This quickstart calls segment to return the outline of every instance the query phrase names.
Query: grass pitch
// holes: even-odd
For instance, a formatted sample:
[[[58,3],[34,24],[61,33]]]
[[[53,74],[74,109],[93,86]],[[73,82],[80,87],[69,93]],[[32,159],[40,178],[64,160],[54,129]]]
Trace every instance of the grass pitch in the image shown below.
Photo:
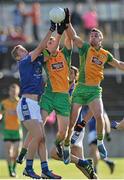
[[[49,160],[49,165],[50,169],[51,169],[57,174],[61,175],[63,178],[64,179],[87,179],[82,173],[82,172],[78,170],[74,164],[67,165],[67,166],[63,164],[63,162],[53,160]],[[124,158],[116,158],[114,159],[113,159],[116,164],[114,173],[111,175],[108,167],[104,162],[100,161],[98,167],[98,175],[99,179],[124,179]],[[7,166],[7,164],[5,160],[0,160],[0,179],[11,179],[9,176]],[[17,179],[26,179],[28,178],[22,175],[22,174],[25,164],[25,163],[21,165],[17,165]],[[36,172],[40,175],[41,172],[40,167],[40,162],[39,160],[35,160],[34,164],[34,168]]]

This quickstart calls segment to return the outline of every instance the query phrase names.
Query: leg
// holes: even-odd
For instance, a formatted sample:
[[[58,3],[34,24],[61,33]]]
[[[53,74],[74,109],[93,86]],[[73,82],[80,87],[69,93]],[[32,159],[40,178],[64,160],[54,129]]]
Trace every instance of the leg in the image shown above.
[[[58,139],[60,139],[60,141],[66,140],[64,139],[66,138],[69,125],[69,117],[67,116],[62,116],[57,114],[58,129],[57,138]]]
[[[93,115],[92,113],[89,109],[87,113],[83,118],[86,123],[93,117]]]
[[[74,128],[74,132],[71,139],[71,143],[74,144],[77,140],[79,138],[80,134],[83,130],[83,129],[88,121],[90,118],[91,120],[92,114],[93,113],[89,110],[88,106],[83,106],[85,107],[80,108],[80,110],[77,120],[77,122]]]
[[[82,148],[74,145],[71,147],[71,153],[75,156],[79,157],[80,159],[84,159],[84,157],[83,146]]]
[[[29,121],[24,121],[23,123],[26,128],[31,135],[32,137],[32,141],[30,142],[27,154],[26,167],[23,173],[25,175],[33,178],[40,179],[41,177],[35,174],[33,170],[33,162],[36,152],[38,149],[39,145],[42,140],[41,131],[40,123],[36,120],[27,120]]]
[[[48,155],[46,146],[45,137],[44,127],[43,123],[40,123],[40,128],[41,140],[38,147],[38,152],[41,162],[44,161],[48,161]]]
[[[16,160],[17,163],[22,164],[24,160],[27,153],[27,150],[30,143],[32,139],[32,137],[29,133],[28,131],[25,139],[23,143],[23,147],[22,147],[21,151]]]
[[[12,156],[13,162],[12,166],[13,172],[15,175],[16,177],[16,159],[18,155],[21,143],[20,141],[15,141],[17,142],[13,142]]]
[[[41,162],[42,174],[42,178],[58,179],[62,179],[60,178],[62,177],[55,174],[51,173],[53,172],[49,170],[48,165],[48,154],[45,141],[45,135],[44,126],[46,122],[48,115],[47,111],[43,110],[40,112],[42,113],[43,123],[39,123],[41,124],[41,126],[42,140],[39,145],[38,152],[38,153],[40,157]]]
[[[74,163],[76,166],[87,178],[92,179],[97,179],[97,176],[94,172],[91,164],[91,160],[84,160],[80,158],[75,156],[76,155],[71,154],[71,163]],[[57,154],[56,149],[57,148],[53,147],[51,153],[51,157],[57,160],[62,160]],[[76,150],[81,153],[81,150],[78,146],[77,149],[75,149]],[[72,151],[74,152],[74,149]],[[81,154],[80,155],[81,157]]]
[[[100,158],[98,149],[96,144],[92,143],[91,143],[89,147],[90,147],[90,156],[93,160],[94,168],[95,172],[97,172],[97,168],[98,162]]]
[[[62,116],[57,114],[58,126],[58,130],[57,137],[55,143],[56,144],[56,148],[58,152],[59,157],[62,157],[63,156],[64,163],[67,164],[70,162],[70,143],[66,142],[65,143],[65,138],[66,138],[69,125],[69,117],[67,116]],[[63,145],[63,152],[62,149],[62,143]]]
[[[69,127],[68,134],[66,140],[68,143],[70,140],[72,135],[73,129],[75,125],[79,111],[79,110],[81,106],[81,105],[75,103],[72,105],[70,119],[69,123]]]
[[[113,174],[115,167],[115,163],[111,160],[108,158],[104,159],[103,160],[108,166],[110,170],[110,173]]]
[[[44,126],[45,125],[47,120],[48,115],[49,115],[47,111],[43,109],[42,108],[41,113],[43,121]]]
[[[77,118],[79,109],[81,106],[82,105],[77,104],[73,104],[72,106],[70,119],[69,123],[69,127],[67,136],[65,140],[65,145],[69,145],[71,140],[72,132],[74,128]],[[63,152],[64,152],[64,156],[63,157],[65,165],[66,164],[68,164],[70,160],[69,149],[66,150],[66,147]]]
[[[96,98],[98,99],[94,99],[89,105],[90,110],[92,111],[93,115],[96,120],[96,124],[97,138],[97,144],[100,154],[101,158],[103,159],[107,157],[107,152],[104,146],[103,142],[105,130],[105,124],[103,114],[103,103],[101,98]]]
[[[78,137],[74,143],[72,144],[71,149],[72,154],[82,159],[84,159],[84,153],[83,142],[85,130],[83,129],[80,133]],[[75,131],[72,133],[75,134]],[[72,136],[73,138],[73,135]]]
[[[4,145],[5,147],[5,154],[8,166],[9,174],[11,177],[15,177],[15,175],[11,172],[13,172],[12,169],[12,159],[11,154],[12,142],[10,141],[5,141]]]

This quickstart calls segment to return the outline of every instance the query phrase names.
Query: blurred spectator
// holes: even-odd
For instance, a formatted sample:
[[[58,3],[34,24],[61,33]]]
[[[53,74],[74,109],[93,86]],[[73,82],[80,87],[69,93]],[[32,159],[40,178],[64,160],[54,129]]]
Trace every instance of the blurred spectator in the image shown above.
[[[14,83],[10,85],[9,90],[8,98],[5,99],[0,102],[0,113],[2,114],[2,118],[0,122],[2,121],[2,125],[3,127],[2,131],[4,144],[5,148],[5,155],[7,162],[8,166],[9,174],[11,177],[16,177],[16,159],[18,155],[19,149],[21,144],[22,134],[22,129],[21,124],[17,116],[16,109],[17,104],[19,100],[19,95],[20,89],[18,85]]]
[[[82,20],[80,15],[77,10],[77,9],[74,8],[74,9],[71,14],[71,20],[72,24],[77,31],[78,28],[78,31],[81,31],[82,27]]]
[[[32,20],[32,29],[34,40],[39,41],[39,26],[41,22],[41,6],[39,2],[35,2],[32,4],[32,8],[31,12],[30,12],[25,15],[30,16],[31,16]]]
[[[0,29],[0,70],[6,68],[6,55],[8,51],[8,49],[7,45],[3,44],[7,41],[7,33],[5,29]]]
[[[19,43],[23,43],[27,42],[27,38],[23,32],[21,28],[22,27],[16,27],[15,29],[11,27],[9,30],[8,39],[10,41],[12,41],[17,44]]]
[[[85,13],[84,14],[82,17],[84,29],[85,35],[86,37],[86,39],[89,34],[92,28],[97,28],[98,26],[98,17],[96,12],[94,8],[90,8],[89,11],[88,11]]]
[[[55,111],[53,110],[50,114],[46,119],[47,119],[46,122],[52,125],[53,124],[56,122],[56,117],[57,119]]]
[[[19,1],[16,6],[16,7],[13,12],[14,20],[14,25],[15,29],[17,27],[23,28],[22,29],[24,33],[24,28],[26,19],[25,10],[25,3],[23,1]]]

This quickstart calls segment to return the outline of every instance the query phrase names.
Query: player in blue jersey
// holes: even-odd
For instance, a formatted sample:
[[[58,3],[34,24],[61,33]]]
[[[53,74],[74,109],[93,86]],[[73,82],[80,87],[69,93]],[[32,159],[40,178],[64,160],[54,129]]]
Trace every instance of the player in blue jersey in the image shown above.
[[[99,150],[98,152],[97,143],[97,138],[96,125],[96,121],[94,117],[92,117],[88,122],[88,127],[89,131],[88,136],[88,141],[90,148],[90,155],[92,158],[93,159],[95,172],[97,172],[97,168],[98,162],[100,159]],[[84,128],[83,126],[87,123],[85,122],[82,123],[84,116],[87,122],[86,116],[86,113],[87,115],[89,109],[88,106],[84,106],[81,110],[80,113],[78,121],[77,121],[73,135],[71,139],[72,144],[75,144],[83,142],[83,136]],[[110,135],[110,124],[109,119],[106,113],[107,112],[104,112],[105,126],[106,132],[106,136],[105,136],[107,141],[110,141],[111,139],[109,133]],[[111,173],[115,172],[114,171],[115,164],[114,163],[114,162],[107,157],[108,158],[102,159],[106,164],[107,164],[109,168]],[[77,149],[77,153],[79,154],[82,148],[81,146]],[[82,145],[83,147],[83,144]]]
[[[33,167],[33,162],[35,155],[36,151],[38,152],[41,162],[42,176],[44,176],[51,179],[60,179],[61,177],[54,174],[49,170],[48,165],[48,160],[46,147],[45,143],[45,139],[43,123],[42,118],[40,112],[40,107],[38,103],[39,96],[42,94],[42,84],[43,82],[42,77],[42,73],[41,71],[43,62],[48,59],[43,57],[45,56],[39,54],[44,51],[44,54],[49,56],[50,54],[51,53],[46,50],[45,50],[47,43],[50,38],[53,31],[55,31],[56,27],[55,23],[51,22],[50,30],[48,32],[45,37],[33,51],[29,52],[22,46],[18,45],[14,47],[11,53],[12,55],[18,63],[20,76],[21,96],[21,98],[17,106],[17,113],[19,118],[22,122],[24,126],[32,137],[32,139],[28,147],[27,157],[26,162],[26,166],[24,170],[23,175],[25,175],[35,179],[40,179],[41,177],[34,172]],[[58,41],[59,41],[61,37],[59,34],[58,37]]]

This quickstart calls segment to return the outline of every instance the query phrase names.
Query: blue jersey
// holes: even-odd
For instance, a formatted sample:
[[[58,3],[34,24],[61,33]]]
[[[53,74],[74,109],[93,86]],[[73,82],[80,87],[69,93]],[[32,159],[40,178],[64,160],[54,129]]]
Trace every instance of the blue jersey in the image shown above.
[[[43,56],[38,56],[36,60],[32,62],[31,60],[31,56],[29,55],[28,55],[22,59],[19,61],[18,61],[20,77],[20,81],[21,95],[26,94],[34,94],[41,95],[43,90],[42,84],[43,86],[42,69],[42,65],[44,61],[44,60]]]

